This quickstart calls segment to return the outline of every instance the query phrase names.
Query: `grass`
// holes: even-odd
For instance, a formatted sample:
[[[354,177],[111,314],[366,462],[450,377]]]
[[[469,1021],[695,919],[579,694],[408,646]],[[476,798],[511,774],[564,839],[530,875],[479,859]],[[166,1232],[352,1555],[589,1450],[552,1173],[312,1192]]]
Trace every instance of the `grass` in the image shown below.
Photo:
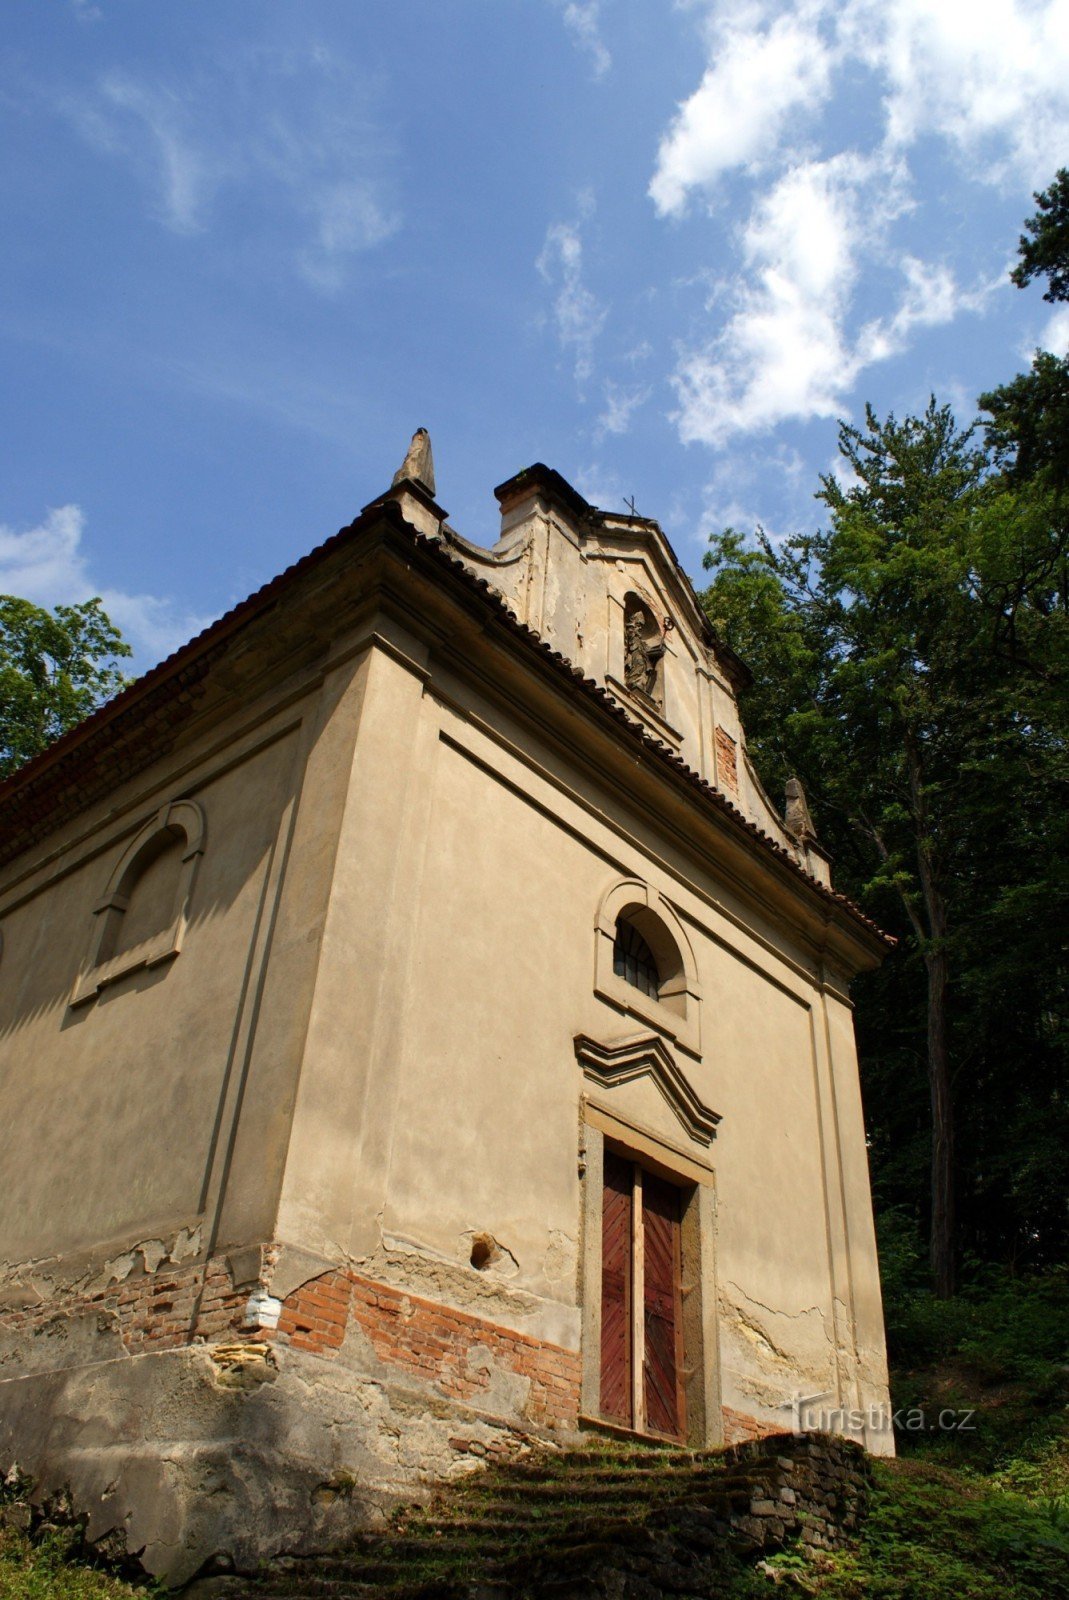
[[[873,1503],[860,1540],[846,1550],[807,1559],[794,1557],[799,1587],[826,1600],[1016,1600],[1061,1600],[1069,1595],[1069,1520],[1047,1506],[938,1465],[908,1460],[878,1465]],[[749,1594],[769,1593],[770,1572],[763,1591],[754,1584]],[[775,1558],[766,1565],[775,1572],[777,1560],[789,1567],[789,1558]]]
[[[17,1530],[0,1530],[0,1600],[143,1600],[158,1593],[153,1586],[133,1585],[77,1558],[79,1538],[76,1530],[50,1530],[33,1541]]]

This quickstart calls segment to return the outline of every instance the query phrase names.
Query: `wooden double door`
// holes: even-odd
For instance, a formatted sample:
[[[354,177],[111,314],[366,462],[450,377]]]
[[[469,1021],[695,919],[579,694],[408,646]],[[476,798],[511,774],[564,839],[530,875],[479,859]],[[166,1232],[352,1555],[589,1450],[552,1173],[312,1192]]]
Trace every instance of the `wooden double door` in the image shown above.
[[[618,1153],[605,1150],[602,1221],[601,1412],[603,1419],[635,1430],[681,1440],[687,1436],[683,1384],[681,1190]]]

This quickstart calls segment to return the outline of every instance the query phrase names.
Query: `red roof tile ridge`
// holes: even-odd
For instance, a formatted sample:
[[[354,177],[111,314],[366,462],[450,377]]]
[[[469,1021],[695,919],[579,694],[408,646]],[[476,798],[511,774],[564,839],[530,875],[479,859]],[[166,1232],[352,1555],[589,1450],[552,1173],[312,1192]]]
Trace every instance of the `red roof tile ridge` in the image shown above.
[[[281,593],[292,581],[381,516],[465,580],[470,587],[485,594],[510,628],[563,671],[658,759],[676,769],[688,782],[781,860],[822,897],[844,909],[891,947],[898,943],[846,896],[822,883],[805,870],[781,844],[754,824],[742,811],[663,743],[649,734],[601,684],[583,674],[567,657],[547,644],[538,632],[520,620],[489,581],[474,572],[439,539],[423,534],[404,518],[395,501],[372,501],[351,523],[347,524],[216,619],[187,642],[0,783],[0,803],[23,786],[33,782],[106,725],[187,667],[204,666],[203,657]]]

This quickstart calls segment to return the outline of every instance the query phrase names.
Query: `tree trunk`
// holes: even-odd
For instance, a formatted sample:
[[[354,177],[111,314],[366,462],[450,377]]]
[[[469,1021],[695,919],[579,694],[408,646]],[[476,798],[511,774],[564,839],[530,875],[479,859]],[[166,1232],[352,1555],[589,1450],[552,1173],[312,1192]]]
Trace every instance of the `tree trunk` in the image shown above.
[[[948,960],[942,940],[946,928],[925,957],[928,985],[927,1044],[931,1113],[931,1212],[930,1261],[933,1283],[937,1297],[948,1298],[954,1293],[956,1285],[956,1250],[954,1123],[946,1028],[946,993],[948,978]]]
[[[949,978],[946,906],[938,879],[921,759],[915,739],[908,733],[905,741],[914,818],[918,869],[927,925],[922,946],[927,974],[927,1046],[931,1117],[931,1202],[930,1265],[935,1294],[948,1299],[956,1289],[956,1233],[954,1120],[947,1032],[947,990]]]

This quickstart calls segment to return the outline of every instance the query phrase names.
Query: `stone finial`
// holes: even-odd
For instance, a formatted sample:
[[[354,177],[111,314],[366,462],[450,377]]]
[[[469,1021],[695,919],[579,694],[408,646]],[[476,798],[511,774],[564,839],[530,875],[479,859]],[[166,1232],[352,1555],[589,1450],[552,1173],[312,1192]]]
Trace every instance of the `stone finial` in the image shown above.
[[[432,450],[429,434],[426,428],[419,427],[414,434],[403,463],[392,479],[392,487],[406,480],[413,481],[421,487],[433,498],[435,494],[435,479]]]
[[[806,800],[803,786],[799,778],[793,777],[787,781],[784,822],[785,830],[796,843],[803,846],[816,840],[816,832]]]

